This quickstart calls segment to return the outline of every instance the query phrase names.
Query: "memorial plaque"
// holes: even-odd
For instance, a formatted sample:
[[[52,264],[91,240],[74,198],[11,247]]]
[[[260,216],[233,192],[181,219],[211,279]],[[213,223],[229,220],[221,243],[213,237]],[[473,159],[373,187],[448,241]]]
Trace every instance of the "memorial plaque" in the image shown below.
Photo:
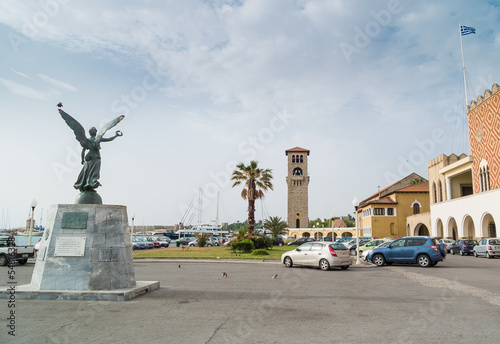
[[[61,228],[66,229],[86,229],[87,227],[88,213],[86,212],[64,212],[62,218]]]
[[[85,250],[86,237],[56,237],[56,243],[54,252],[54,256],[61,257],[61,256],[74,257],[83,257]]]

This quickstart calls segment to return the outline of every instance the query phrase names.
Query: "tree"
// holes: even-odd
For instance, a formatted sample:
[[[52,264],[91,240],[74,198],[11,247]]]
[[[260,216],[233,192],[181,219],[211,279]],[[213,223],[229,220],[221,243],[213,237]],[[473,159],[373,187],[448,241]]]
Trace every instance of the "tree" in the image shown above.
[[[275,216],[276,217],[271,217],[267,220],[264,221],[264,228],[265,228],[272,231],[273,235],[275,239],[278,235],[283,233],[283,232],[287,227],[287,223],[284,221],[282,221],[281,217]]]
[[[423,178],[419,177],[415,178],[410,182],[410,185],[412,185],[420,183],[426,181]]]
[[[255,200],[264,197],[264,193],[269,190],[273,190],[273,186],[271,181],[273,177],[270,169],[262,169],[258,167],[258,161],[250,161],[249,166],[242,163],[236,165],[237,169],[233,171],[231,180],[234,180],[232,187],[242,184],[244,185],[241,195],[243,199],[248,200],[248,233],[250,237],[254,234],[255,222]]]

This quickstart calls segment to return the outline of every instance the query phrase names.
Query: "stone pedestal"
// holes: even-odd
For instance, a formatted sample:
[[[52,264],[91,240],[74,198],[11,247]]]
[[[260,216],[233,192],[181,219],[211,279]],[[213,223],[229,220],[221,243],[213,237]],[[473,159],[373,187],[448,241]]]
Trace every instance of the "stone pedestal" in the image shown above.
[[[45,232],[42,237],[30,285],[16,287],[16,296],[20,298],[47,299],[127,300],[144,292],[159,288],[159,282],[136,282],[133,261],[131,235],[128,225],[126,206],[110,205],[82,204],[60,204],[52,206]]]

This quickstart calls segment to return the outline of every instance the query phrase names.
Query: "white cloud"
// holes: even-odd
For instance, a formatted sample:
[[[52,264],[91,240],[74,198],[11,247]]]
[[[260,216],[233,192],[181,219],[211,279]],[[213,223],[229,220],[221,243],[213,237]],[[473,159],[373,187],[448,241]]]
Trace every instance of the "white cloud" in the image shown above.
[[[23,96],[36,99],[42,100],[46,100],[50,98],[50,94],[45,93],[24,85],[18,83],[13,81],[0,78],[0,83],[9,89],[12,93]]]
[[[50,84],[59,88],[62,88],[66,90],[73,91],[73,92],[78,90],[73,86],[67,83],[60,81],[54,79],[42,74],[38,74],[38,77],[44,81]]]

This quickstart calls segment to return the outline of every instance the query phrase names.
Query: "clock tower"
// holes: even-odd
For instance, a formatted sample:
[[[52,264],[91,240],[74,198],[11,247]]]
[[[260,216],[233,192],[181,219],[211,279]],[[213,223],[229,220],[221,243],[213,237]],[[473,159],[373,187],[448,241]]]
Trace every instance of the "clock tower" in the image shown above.
[[[288,161],[288,175],[286,179],[288,190],[288,208],[287,212],[288,216],[287,223],[289,229],[294,228],[309,228],[308,207],[308,186],[309,182],[308,169],[308,158],[310,151],[299,147],[296,147],[285,151]]]

